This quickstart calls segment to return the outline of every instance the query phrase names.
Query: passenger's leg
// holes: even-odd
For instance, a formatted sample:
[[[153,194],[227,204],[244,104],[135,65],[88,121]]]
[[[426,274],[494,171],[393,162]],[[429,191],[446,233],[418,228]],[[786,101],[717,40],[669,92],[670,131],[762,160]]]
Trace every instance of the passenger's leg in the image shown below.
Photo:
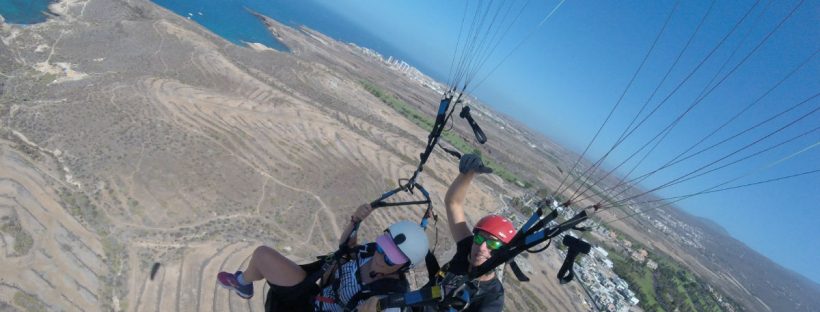
[[[255,249],[249,262],[248,268],[242,274],[245,281],[250,282],[265,279],[272,284],[280,286],[293,286],[299,283],[305,279],[307,274],[301,267],[272,248],[265,246],[261,246]]]

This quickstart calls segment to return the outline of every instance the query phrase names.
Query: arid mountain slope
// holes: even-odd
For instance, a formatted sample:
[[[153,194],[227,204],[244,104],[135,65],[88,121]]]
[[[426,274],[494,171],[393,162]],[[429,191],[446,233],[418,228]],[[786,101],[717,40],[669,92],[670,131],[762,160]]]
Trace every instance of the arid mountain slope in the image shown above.
[[[61,3],[59,18],[25,28],[6,26],[3,31],[2,166],[3,216],[20,219],[21,230],[35,238],[28,248],[13,251],[13,234],[4,234],[4,264],[10,264],[0,287],[0,300],[7,306],[89,310],[262,310],[261,294],[249,303],[215,287],[215,273],[240,267],[258,244],[269,244],[303,260],[332,250],[349,215],[358,204],[371,200],[411,173],[428,132],[397,114],[361,87],[360,78],[406,86],[420,101],[437,102],[439,95],[374,63],[366,74],[354,75],[309,58],[329,52],[294,49],[292,54],[236,46],[147,1],[69,1]],[[546,283],[511,287],[508,307],[531,310],[548,305],[574,311],[578,288],[562,288]],[[440,213],[445,186],[457,173],[455,161],[437,153],[430,161],[421,180],[431,192]],[[505,185],[499,177],[486,177],[468,201],[472,218],[501,207],[498,195],[489,185]],[[419,219],[421,208],[381,210],[365,223],[361,235],[366,240],[397,219]],[[439,254],[447,259],[453,250],[443,222],[437,223]],[[373,62],[343,44],[328,42],[349,54],[351,68]],[[512,291],[518,287],[538,287],[554,294],[537,299],[531,292]],[[154,261],[163,263],[154,280],[147,278]],[[297,40],[317,40],[307,32],[293,30]],[[37,214],[40,205],[56,211],[50,214]]]

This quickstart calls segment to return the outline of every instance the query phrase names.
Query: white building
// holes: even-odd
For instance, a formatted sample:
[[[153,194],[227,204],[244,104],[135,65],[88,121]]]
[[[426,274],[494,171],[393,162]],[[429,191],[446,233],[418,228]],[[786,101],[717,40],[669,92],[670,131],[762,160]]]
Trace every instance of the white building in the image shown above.
[[[599,254],[600,256],[600,258],[607,258],[608,256],[608,252],[604,249],[599,246],[593,248],[593,251]]]

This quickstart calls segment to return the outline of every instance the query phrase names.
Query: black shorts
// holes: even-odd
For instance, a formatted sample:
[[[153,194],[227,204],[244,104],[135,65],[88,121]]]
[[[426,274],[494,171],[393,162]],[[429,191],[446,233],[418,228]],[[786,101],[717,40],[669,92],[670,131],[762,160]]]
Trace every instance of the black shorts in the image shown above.
[[[286,311],[305,312],[310,311],[314,311],[313,307],[315,298],[319,294],[321,289],[316,283],[305,280],[293,286],[280,286],[269,283],[270,288],[267,294],[265,305],[265,312]],[[320,269],[323,263],[321,260],[312,263],[300,265],[310,278],[312,273]]]

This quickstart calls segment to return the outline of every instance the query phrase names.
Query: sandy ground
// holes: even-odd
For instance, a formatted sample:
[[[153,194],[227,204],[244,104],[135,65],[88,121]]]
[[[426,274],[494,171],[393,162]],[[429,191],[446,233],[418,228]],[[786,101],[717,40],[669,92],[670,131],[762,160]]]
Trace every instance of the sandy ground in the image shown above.
[[[8,141],[0,141],[0,210],[4,215],[13,214],[18,217],[21,225],[33,238],[33,246],[24,254],[16,254],[9,244],[4,244],[4,251],[0,257],[3,294],[15,294],[15,290],[37,295],[50,309],[93,310],[98,307],[99,276],[107,274],[101,243],[95,234],[89,231],[81,225],[58,203],[59,199],[51,185],[57,185],[61,183],[42,173],[38,167],[24,155],[12,149]],[[10,242],[12,238],[4,234],[4,242]]]

